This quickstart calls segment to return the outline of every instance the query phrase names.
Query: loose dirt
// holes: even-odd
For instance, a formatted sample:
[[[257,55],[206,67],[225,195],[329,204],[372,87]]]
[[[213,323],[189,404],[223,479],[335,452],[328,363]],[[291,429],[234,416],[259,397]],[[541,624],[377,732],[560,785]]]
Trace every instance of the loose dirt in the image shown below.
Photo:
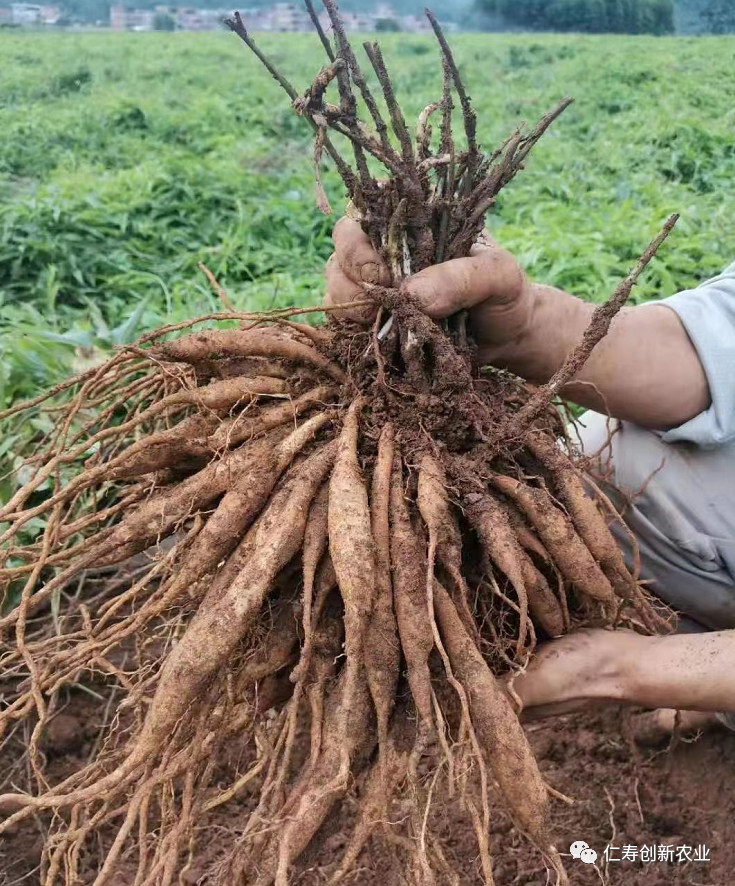
[[[735,868],[735,734],[717,729],[672,749],[640,749],[626,741],[624,718],[612,711],[599,715],[568,716],[525,727],[545,779],[556,789],[574,800],[571,806],[555,801],[552,816],[558,842],[574,886],[732,886]],[[79,692],[49,726],[44,748],[53,780],[59,780],[84,765],[92,752],[105,704]],[[513,827],[498,801],[493,804],[490,843],[495,859],[496,886],[543,886],[548,880],[538,855]],[[453,801],[444,799],[433,812],[435,824],[441,826],[447,863],[467,886],[480,884],[475,833],[471,825]],[[246,794],[217,809],[198,830],[197,839],[206,850],[182,877],[183,885],[196,884],[209,858],[221,857],[224,846],[245,823],[253,805]],[[0,846],[0,884],[41,884],[38,868],[44,837],[37,822],[20,825]],[[402,851],[383,836],[375,836],[361,856],[354,873],[344,878],[345,886],[403,886]],[[299,865],[293,881],[302,886],[319,886],[327,881],[344,850],[345,834],[338,816],[332,815]],[[640,849],[646,847],[673,847],[675,860],[680,847],[707,847],[710,863],[668,861],[640,862]],[[600,855],[596,868],[570,859],[569,845],[582,839]],[[133,862],[116,873],[113,886],[132,886],[136,872]],[[638,859],[604,862],[604,850],[615,845],[614,857],[621,860],[626,846],[638,847]],[[91,885],[99,868],[91,855],[78,886]],[[0,763],[0,778],[5,779],[18,758],[9,752]],[[301,736],[300,754],[308,750],[307,736]]]

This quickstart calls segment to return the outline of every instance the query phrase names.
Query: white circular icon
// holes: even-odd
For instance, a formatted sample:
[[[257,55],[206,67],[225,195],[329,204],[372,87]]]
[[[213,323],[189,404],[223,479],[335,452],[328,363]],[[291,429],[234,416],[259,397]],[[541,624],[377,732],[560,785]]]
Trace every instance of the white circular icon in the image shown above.
[[[586,864],[594,864],[597,859],[597,852],[591,848],[587,848],[582,851],[579,856],[580,860]]]
[[[589,847],[587,843],[583,841],[575,841],[570,848],[570,853],[573,858],[579,859],[583,851],[588,849]]]

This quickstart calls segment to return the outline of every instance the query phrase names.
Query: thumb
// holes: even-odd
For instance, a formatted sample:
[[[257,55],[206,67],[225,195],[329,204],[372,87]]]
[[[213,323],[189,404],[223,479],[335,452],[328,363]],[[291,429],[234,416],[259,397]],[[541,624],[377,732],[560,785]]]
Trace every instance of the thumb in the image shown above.
[[[499,247],[478,245],[469,257],[456,259],[425,269],[404,282],[404,290],[416,298],[427,315],[433,319],[444,319],[462,310],[470,309],[486,301],[494,301],[502,305],[514,301],[521,289],[523,273],[512,255]]]

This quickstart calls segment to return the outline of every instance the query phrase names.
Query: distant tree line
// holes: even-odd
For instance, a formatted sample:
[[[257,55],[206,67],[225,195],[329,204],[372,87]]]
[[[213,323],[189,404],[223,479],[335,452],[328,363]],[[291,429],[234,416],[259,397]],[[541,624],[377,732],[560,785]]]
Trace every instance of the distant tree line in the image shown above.
[[[735,33],[735,0],[676,0],[676,28],[678,33],[687,34],[713,33],[718,34]]]
[[[674,16],[675,10],[674,0],[478,0],[478,7],[484,12],[498,15],[505,21],[514,26],[530,30],[595,33],[660,34],[673,33],[675,28]]]
[[[734,0],[708,0],[702,13],[702,19],[705,25],[706,31],[716,34],[723,34],[735,32],[735,4]]]

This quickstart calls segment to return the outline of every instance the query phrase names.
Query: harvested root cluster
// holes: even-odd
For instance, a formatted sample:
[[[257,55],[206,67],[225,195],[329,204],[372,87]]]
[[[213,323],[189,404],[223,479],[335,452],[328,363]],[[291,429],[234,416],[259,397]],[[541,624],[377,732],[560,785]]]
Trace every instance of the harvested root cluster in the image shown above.
[[[334,318],[318,329],[288,319],[298,312],[215,315],[156,331],[100,367],[0,416],[7,421],[41,408],[55,410],[56,431],[29,461],[29,479],[0,511],[0,574],[6,605],[0,621],[3,704],[0,718],[8,750],[27,727],[30,783],[24,793],[7,784],[0,798],[0,834],[38,815],[50,824],[40,879],[46,885],[80,883],[96,852],[94,886],[114,882],[167,886],[192,870],[201,882],[284,886],[327,818],[359,796],[345,849],[332,863],[331,882],[346,879],[369,838],[388,838],[404,856],[411,883],[459,882],[428,815],[437,794],[457,796],[478,834],[478,880],[492,884],[489,790],[495,782],[516,825],[544,855],[560,883],[566,879],[548,819],[549,795],[501,678],[526,666],[537,642],[589,624],[653,631],[662,620],[625,564],[608,526],[617,517],[606,499],[583,478],[553,400],[590,354],[673,223],[669,223],[607,305],[600,307],[583,342],[547,386],[533,390],[516,378],[477,367],[462,318],[441,326],[428,320],[399,288],[404,275],[448,258],[466,255],[481,232],[484,215],[566,101],[527,135],[517,132],[492,156],[482,156],[475,137],[475,118],[451,52],[435,20],[445,72],[444,96],[421,115],[415,138],[406,125],[377,45],[365,46],[385,102],[394,138],[343,31],[333,0],[324,0],[334,26],[335,48],[318,29],[330,62],[301,97],[254,44],[238,15],[230,26],[256,52],[316,130],[316,168],[327,151],[345,180],[353,206],[393,273],[393,287],[368,289],[379,318],[368,331]],[[89,680],[106,691],[102,730],[88,764],[58,784],[49,784],[44,766],[43,733],[71,688]],[[226,856],[202,867],[202,847],[215,811],[236,800],[251,810]],[[452,132],[453,93],[460,103],[467,145],[456,148]],[[329,127],[352,146],[355,172],[326,133]],[[379,183],[370,172],[369,155],[387,167],[391,179]],[[372,127],[357,119],[355,87],[372,117]],[[441,120],[436,140],[428,123],[435,113]],[[340,104],[324,97],[334,80]]]

